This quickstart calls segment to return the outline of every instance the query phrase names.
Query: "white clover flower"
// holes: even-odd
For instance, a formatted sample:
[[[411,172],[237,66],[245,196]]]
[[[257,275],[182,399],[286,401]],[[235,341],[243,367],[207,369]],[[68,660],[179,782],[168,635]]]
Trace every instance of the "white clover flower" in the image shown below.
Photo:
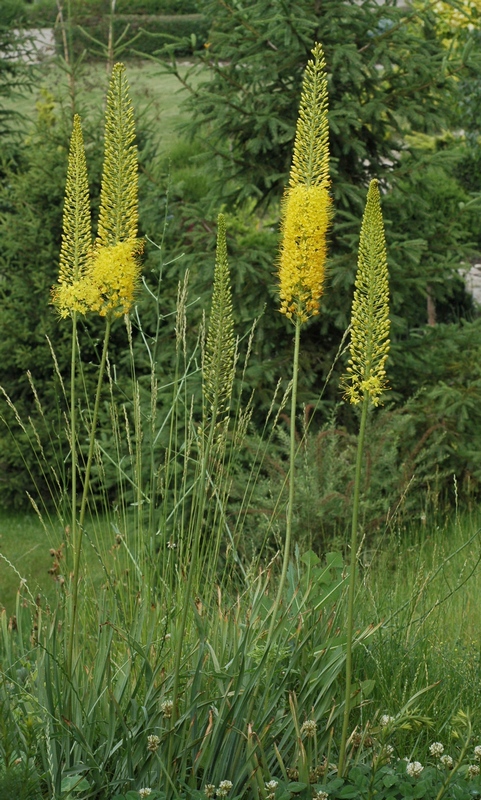
[[[442,743],[438,742],[435,742],[430,745],[429,750],[431,755],[437,758],[438,758],[442,755],[444,751],[444,747]]]
[[[173,706],[173,701],[171,700],[166,700],[161,703],[161,709],[164,717],[169,718],[172,716]]]
[[[384,746],[383,754],[389,759],[390,759],[394,752],[394,748],[392,745],[388,744]]]
[[[480,773],[480,766],[476,764],[474,764],[468,766],[468,775],[471,779],[479,775]]]
[[[328,800],[329,796],[328,793],[325,792],[321,790],[314,795],[314,800]]]
[[[152,752],[156,752],[160,744],[160,738],[156,735],[149,735],[147,738],[147,747],[148,751]]]
[[[152,792],[152,789],[150,788],[142,788],[139,790],[139,794],[140,798],[145,798],[149,796]]]
[[[207,797],[207,798],[211,798],[214,796],[216,788],[214,784],[206,784],[204,787],[204,792]]]
[[[302,725],[300,731],[301,736],[305,736],[312,739],[315,735],[317,730],[317,724],[315,720],[306,720]]]
[[[480,761],[481,759],[481,745],[477,745],[474,749],[474,756],[475,760]]]
[[[217,789],[216,793],[218,797],[226,797],[229,792],[232,788],[233,787],[233,783],[231,781],[227,780],[222,780],[224,781],[221,781],[218,788]]]
[[[407,763],[406,768],[406,773],[411,777],[418,778],[422,772],[424,768],[419,761],[417,761]]]
[[[446,754],[441,756],[440,761],[446,768],[451,769],[453,766],[453,760],[451,756]]]
[[[380,717],[380,718],[379,722],[381,727],[385,727],[387,726],[394,721],[394,717],[386,714],[385,714]]]
[[[278,781],[274,780],[271,780],[265,783],[265,789],[270,792],[275,792],[275,789],[276,791],[278,785]]]

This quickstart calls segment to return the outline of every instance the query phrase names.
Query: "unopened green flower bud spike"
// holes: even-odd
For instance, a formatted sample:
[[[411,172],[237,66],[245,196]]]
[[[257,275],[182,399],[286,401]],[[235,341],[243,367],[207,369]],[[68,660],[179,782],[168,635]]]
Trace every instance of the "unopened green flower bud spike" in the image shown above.
[[[342,382],[347,398],[354,404],[362,403],[357,453],[352,516],[350,567],[348,598],[346,664],[346,684],[343,720],[339,757],[338,773],[342,778],[345,768],[346,748],[351,700],[353,629],[354,599],[356,578],[358,517],[364,440],[368,408],[370,404],[377,406],[386,387],[385,364],[389,349],[389,295],[386,247],[378,184],[377,180],[372,180],[369,187],[361,229],[357,272],[351,318],[351,338],[349,366]]]

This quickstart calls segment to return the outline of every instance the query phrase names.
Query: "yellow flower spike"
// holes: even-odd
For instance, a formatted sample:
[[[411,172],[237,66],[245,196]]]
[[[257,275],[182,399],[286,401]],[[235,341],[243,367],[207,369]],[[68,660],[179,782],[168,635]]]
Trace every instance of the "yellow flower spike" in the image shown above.
[[[357,271],[351,318],[351,338],[349,366],[342,382],[351,403],[357,404],[363,399],[365,392],[375,406],[379,405],[381,396],[387,385],[385,367],[389,349],[389,292],[386,247],[378,181],[374,180],[370,184],[361,229]]]
[[[137,238],[138,214],[138,172],[137,149],[134,144],[135,130],[133,111],[124,65],[119,63],[114,66],[108,92],[105,121],[105,148],[100,200],[99,221],[97,243],[103,246],[113,246],[124,240]]]
[[[321,44],[317,44],[312,51],[313,57],[305,69],[289,184],[282,203],[282,238],[279,267],[281,311],[290,319],[294,317],[301,323],[319,312],[319,301],[323,288],[327,250],[326,236],[331,216],[331,199],[329,195],[329,162],[327,100],[327,80]]]
[[[70,142],[63,216],[63,225],[58,284],[52,291],[52,299],[61,316],[65,318],[74,311],[86,311],[83,303],[76,300],[75,284],[85,276],[92,243],[89,192],[86,161],[80,117],[75,114]]]

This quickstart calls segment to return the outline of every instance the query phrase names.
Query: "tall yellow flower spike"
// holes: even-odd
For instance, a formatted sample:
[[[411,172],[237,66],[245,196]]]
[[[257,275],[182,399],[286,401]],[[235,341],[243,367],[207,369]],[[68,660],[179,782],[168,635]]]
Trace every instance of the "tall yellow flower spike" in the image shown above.
[[[284,197],[282,207],[282,238],[279,268],[281,311],[289,318],[297,318],[301,323],[319,312],[319,301],[323,288],[327,250],[326,237],[331,215],[331,200],[329,194],[328,108],[326,67],[321,45],[317,43],[312,52],[313,59],[308,62],[304,76],[289,184]]]
[[[387,385],[385,367],[389,349],[389,297],[388,272],[384,228],[380,202],[380,195],[377,180],[372,180],[369,187],[366,205],[361,228],[357,271],[351,318],[351,337],[349,366],[342,382],[351,403],[357,404],[367,395],[376,407],[380,402],[380,398]]]
[[[83,138],[80,117],[75,114],[70,142],[63,216],[63,225],[58,284],[52,291],[52,298],[61,316],[65,318],[74,311],[85,311],[85,305],[77,301],[75,287],[78,282],[84,278],[92,245],[88,178]]]
[[[125,66],[121,63],[116,63],[113,69],[108,92],[105,121],[104,160],[101,187],[98,234],[97,241],[100,246],[112,246],[128,239],[137,238],[138,212],[138,172],[137,149],[134,143],[135,137],[135,125],[129,87],[125,72]]]

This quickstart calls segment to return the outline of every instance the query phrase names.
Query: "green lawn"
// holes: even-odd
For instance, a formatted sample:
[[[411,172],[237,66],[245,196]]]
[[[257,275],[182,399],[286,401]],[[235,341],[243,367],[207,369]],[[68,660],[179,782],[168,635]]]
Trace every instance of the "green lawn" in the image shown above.
[[[26,581],[27,593],[32,598],[41,597],[42,601],[53,602],[59,589],[59,582],[49,573],[58,557],[50,551],[57,551],[61,546],[64,536],[62,523],[53,514],[49,519],[46,515],[44,525],[33,511],[18,512],[2,510],[0,514],[0,608],[5,607],[9,615],[14,613],[17,593],[21,580]],[[83,546],[83,560],[86,582],[95,589],[106,579],[94,548],[89,541],[90,533],[94,537],[95,546],[107,564],[112,557],[117,558],[118,554],[114,553],[115,533],[108,522],[96,520],[87,522]],[[58,575],[64,575],[69,571],[62,554],[59,564]]]
[[[5,606],[9,614],[14,613],[15,597],[21,578],[26,580],[27,586],[34,597],[39,593],[50,598],[55,594],[55,583],[48,573],[53,560],[49,552],[51,547],[59,546],[61,539],[61,531],[52,529],[50,535],[43,527],[35,513],[7,512],[0,512],[0,606]]]

